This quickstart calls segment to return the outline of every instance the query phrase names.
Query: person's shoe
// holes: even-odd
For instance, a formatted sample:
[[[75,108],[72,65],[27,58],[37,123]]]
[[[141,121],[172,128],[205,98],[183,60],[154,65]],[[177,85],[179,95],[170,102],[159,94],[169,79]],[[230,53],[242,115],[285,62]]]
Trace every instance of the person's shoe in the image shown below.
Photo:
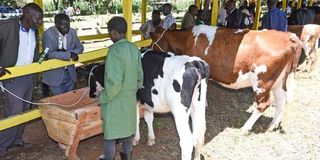
[[[105,155],[103,154],[99,156],[99,160],[106,160],[105,157]]]
[[[132,152],[129,154],[123,153],[125,152],[120,152],[120,154],[121,160],[131,160]]]
[[[11,146],[14,147],[19,147],[24,148],[28,148],[32,147],[32,144],[31,143],[27,143],[22,141],[18,143],[15,143]]]

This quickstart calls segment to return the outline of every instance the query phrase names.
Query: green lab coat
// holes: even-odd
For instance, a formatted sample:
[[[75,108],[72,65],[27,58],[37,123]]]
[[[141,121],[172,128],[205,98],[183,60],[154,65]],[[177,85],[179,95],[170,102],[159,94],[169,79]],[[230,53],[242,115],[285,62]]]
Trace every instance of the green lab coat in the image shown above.
[[[103,124],[102,124],[104,135],[104,139],[108,140],[128,137],[134,134],[136,130],[136,93],[138,88],[142,87],[143,81],[143,73],[141,63],[141,54],[138,48],[133,43],[129,42],[125,39],[122,39],[110,46],[106,59],[105,64],[105,73],[104,77],[105,87],[100,96],[100,100],[101,112]]]

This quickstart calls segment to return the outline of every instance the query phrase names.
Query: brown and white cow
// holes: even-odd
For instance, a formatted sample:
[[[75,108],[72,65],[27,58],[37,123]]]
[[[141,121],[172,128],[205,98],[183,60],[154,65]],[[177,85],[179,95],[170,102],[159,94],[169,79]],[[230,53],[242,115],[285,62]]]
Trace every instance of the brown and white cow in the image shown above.
[[[287,99],[288,95],[293,92],[293,88],[286,84],[288,78],[294,83],[294,74],[288,73],[295,73],[301,52],[301,47],[299,39],[295,34],[270,30],[256,31],[250,30],[240,30],[214,27],[204,25],[200,25],[189,29],[168,31],[158,28],[151,35],[153,42],[152,47],[156,50],[171,51],[177,54],[183,54],[200,57],[208,63],[210,67],[210,75],[211,79],[225,87],[234,89],[238,89],[252,86],[257,105],[256,109],[242,128],[243,133],[250,131],[253,125],[270,104],[270,91],[273,91],[276,102],[276,112],[273,119],[268,128],[271,131],[279,127]]]
[[[304,72],[305,70],[309,72],[314,70],[316,67],[316,66],[318,59],[317,52],[318,54],[318,46],[320,34],[320,26],[315,24],[309,24],[305,25],[289,25],[287,30],[298,35],[296,36],[299,36],[302,43],[302,45],[306,58],[302,65],[303,69]]]

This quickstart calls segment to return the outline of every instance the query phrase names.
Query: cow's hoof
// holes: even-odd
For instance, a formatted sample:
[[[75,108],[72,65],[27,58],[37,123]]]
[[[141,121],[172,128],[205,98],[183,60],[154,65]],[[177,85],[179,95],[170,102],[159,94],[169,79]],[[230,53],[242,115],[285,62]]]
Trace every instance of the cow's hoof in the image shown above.
[[[250,133],[250,129],[244,128],[242,127],[240,131],[240,134],[243,135],[249,135]]]
[[[155,139],[149,139],[147,143],[148,146],[153,146],[155,143]]]
[[[267,132],[272,132],[278,129],[278,126],[274,124],[272,125],[270,125],[266,131]]]
[[[133,140],[133,146],[137,146],[139,144],[139,140]]]

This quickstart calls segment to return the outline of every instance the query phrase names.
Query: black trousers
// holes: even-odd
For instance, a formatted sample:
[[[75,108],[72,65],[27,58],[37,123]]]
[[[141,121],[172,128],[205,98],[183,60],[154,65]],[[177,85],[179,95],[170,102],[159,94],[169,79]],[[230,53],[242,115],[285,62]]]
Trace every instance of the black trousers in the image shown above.
[[[16,95],[20,97],[29,101],[32,99],[32,94],[34,87],[34,80],[35,76],[33,75],[25,75],[27,76],[23,76],[14,78],[7,80],[2,81],[4,87]],[[25,128],[25,124],[21,124],[21,125],[13,127],[10,128],[2,131],[0,131],[0,152],[5,150],[9,147],[14,144],[20,143],[22,140],[22,136]],[[30,104],[29,104],[18,99],[7,92],[5,92],[5,99],[4,112],[6,117],[12,116],[28,110],[30,109]]]

